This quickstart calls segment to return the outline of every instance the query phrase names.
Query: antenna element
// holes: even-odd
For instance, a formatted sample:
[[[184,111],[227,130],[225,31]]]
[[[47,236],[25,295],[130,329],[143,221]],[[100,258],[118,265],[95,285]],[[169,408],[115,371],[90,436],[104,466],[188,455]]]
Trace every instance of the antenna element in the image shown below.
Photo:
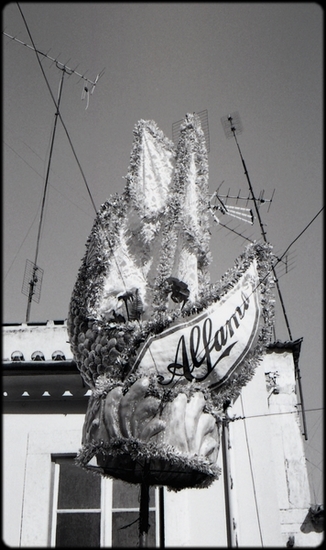
[[[3,31],[2,34],[9,38],[34,51],[38,54],[52,61],[52,64],[55,63],[57,68],[62,70],[66,72],[70,77],[73,73],[78,76],[85,81],[90,84],[91,84],[91,88],[90,93],[93,94],[96,85],[99,79],[104,74],[105,68],[96,76],[95,81],[85,77],[87,70],[83,75],[77,72],[76,69],[78,66],[74,69],[67,66],[67,64],[70,59],[65,63],[58,61],[58,58],[54,58],[30,45],[7,33]],[[87,87],[87,92],[89,91]]]
[[[201,127],[204,133],[207,153],[211,152],[210,151],[210,139],[208,119],[208,113],[207,109],[196,113],[199,117],[201,122]],[[176,144],[178,143],[180,132],[180,126],[183,121],[184,120],[180,120],[175,122],[172,124],[172,141]]]
[[[32,300],[39,304],[40,299],[42,282],[43,278],[44,270],[31,261],[26,259],[26,261],[24,276],[22,288],[22,293],[26,296],[28,296],[28,301],[26,315],[26,324],[29,320],[29,317],[31,304]]]

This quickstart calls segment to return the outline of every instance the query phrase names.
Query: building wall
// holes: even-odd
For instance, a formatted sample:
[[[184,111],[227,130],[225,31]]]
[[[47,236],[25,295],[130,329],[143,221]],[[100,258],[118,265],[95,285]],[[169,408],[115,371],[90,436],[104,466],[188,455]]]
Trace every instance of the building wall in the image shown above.
[[[4,497],[3,516],[3,540],[9,547],[39,547],[50,546],[51,504],[51,489],[52,469],[51,454],[76,453],[80,449],[81,433],[85,415],[60,415],[54,414],[28,415],[4,415],[3,428],[4,457],[3,462],[3,493]],[[167,547],[227,546],[223,480],[218,480],[208,489],[189,489],[177,493],[164,490],[165,517],[165,543]]]
[[[41,325],[32,325],[24,323],[17,325],[9,325],[3,326],[3,345],[2,356],[4,361],[9,361],[12,353],[17,350],[22,352],[26,361],[29,361],[33,352],[38,351],[42,351],[46,360],[51,360],[52,353],[57,350],[61,350],[67,359],[73,359],[72,353],[68,342],[68,338],[66,321],[55,322],[50,320]]]
[[[51,454],[77,452],[80,446],[80,436],[83,423],[83,415],[22,414],[24,415],[4,415],[3,424],[3,469],[3,493],[4,497],[3,516],[3,540],[8,546],[39,547],[49,546],[49,531],[51,508]]]
[[[231,447],[229,452],[233,463],[233,490],[236,494],[235,520],[237,525],[238,543],[242,546],[282,546],[279,510],[276,488],[278,481],[274,463],[270,435],[268,410],[266,400],[265,377],[262,363],[257,370],[255,376],[243,390],[239,398],[231,409],[233,415],[240,418],[229,424]]]
[[[280,512],[282,542],[287,542],[293,535],[295,546],[316,546],[321,543],[322,534],[312,531],[308,534],[301,529],[311,504],[310,493],[302,433],[297,405],[298,402],[296,392],[295,374],[292,354],[282,350],[277,352],[267,354],[264,360],[264,369],[267,376],[274,374],[276,384],[275,391],[269,392],[268,401],[268,407],[270,427],[270,438],[273,455],[273,460],[277,477],[276,489]]]
[[[300,529],[311,505],[303,444],[296,404],[293,355],[290,350],[267,353],[257,369],[254,377],[243,390],[241,395],[228,412],[230,419],[224,433],[226,451],[224,459],[222,449],[218,460],[224,474],[208,488],[183,490],[177,493],[164,489],[165,547],[228,547],[228,529],[234,544],[244,547],[260,547],[265,546],[286,547],[290,536],[295,536],[295,546],[316,546],[322,541],[322,534],[312,531],[305,533]],[[50,546],[52,467],[51,454],[77,453],[80,447],[84,414],[25,414],[22,409],[20,413],[3,415],[3,540],[8,546],[39,547]],[[8,360],[12,351],[20,349],[28,359],[35,349],[40,349],[49,361],[54,349],[62,349],[68,356],[66,326],[48,323],[39,327],[4,327],[4,358]],[[109,546],[110,532],[105,540]],[[106,527],[110,531],[110,519]],[[109,485],[106,494],[111,494]]]

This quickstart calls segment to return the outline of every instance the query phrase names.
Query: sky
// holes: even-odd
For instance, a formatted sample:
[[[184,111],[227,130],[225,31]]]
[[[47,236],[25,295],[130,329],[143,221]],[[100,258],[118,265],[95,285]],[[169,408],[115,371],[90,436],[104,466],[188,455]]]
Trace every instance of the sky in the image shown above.
[[[279,285],[293,341],[303,337],[299,362],[309,440],[304,442],[313,503],[322,503],[323,331],[323,177],[322,153],[323,133],[323,11],[317,3],[95,3],[9,3],[2,10],[3,32],[31,46],[31,37],[38,50],[93,81],[104,70],[89,98],[82,99],[85,86],[91,86],[76,74],[64,74],[60,110],[70,140],[58,119],[50,163],[50,147],[55,118],[55,107],[48,86],[56,100],[63,71],[50,59],[41,55],[43,74],[34,51],[3,34],[3,323],[23,323],[26,317],[27,298],[22,292],[26,260],[34,262],[46,172],[50,167],[37,262],[44,272],[39,303],[31,302],[30,322],[67,318],[70,298],[95,216],[92,200],[97,208],[111,195],[123,191],[130,158],[134,126],[140,119],[154,120],[167,137],[172,138],[172,125],[189,113],[207,110],[210,142],[209,162],[209,186],[212,193],[221,185],[220,193],[248,195],[248,184],[234,139],[226,139],[221,119],[230,113],[239,113],[243,129],[238,140],[255,195],[264,190],[264,199],[274,198],[260,206],[260,213],[269,242],[278,258],[289,246],[288,273],[278,269]],[[217,281],[243,251],[247,241],[212,221],[211,249],[213,257],[210,280]],[[262,236],[257,218],[252,228],[223,216],[221,222],[258,241]],[[275,337],[283,342],[290,339],[280,302],[276,295]]]

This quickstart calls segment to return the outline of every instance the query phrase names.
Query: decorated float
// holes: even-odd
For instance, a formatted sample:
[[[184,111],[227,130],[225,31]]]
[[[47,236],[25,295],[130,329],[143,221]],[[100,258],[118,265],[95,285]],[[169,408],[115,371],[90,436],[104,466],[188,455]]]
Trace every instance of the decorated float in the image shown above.
[[[111,197],[99,210],[86,245],[86,250],[73,292],[69,309],[68,330],[73,353],[82,377],[92,391],[84,424],[81,449],[76,461],[84,468],[132,483],[142,483],[145,471],[148,484],[164,486],[174,490],[190,487],[208,487],[219,475],[218,458],[221,428],[227,404],[235,400],[243,387],[252,377],[270,339],[273,321],[273,306],[271,268],[271,247],[266,243],[254,243],[247,247],[228,272],[218,282],[210,283],[209,266],[211,262],[208,193],[208,167],[205,141],[199,118],[194,114],[187,114],[181,126],[179,143],[175,146],[152,121],[139,121],[135,128],[129,169],[124,193]]]

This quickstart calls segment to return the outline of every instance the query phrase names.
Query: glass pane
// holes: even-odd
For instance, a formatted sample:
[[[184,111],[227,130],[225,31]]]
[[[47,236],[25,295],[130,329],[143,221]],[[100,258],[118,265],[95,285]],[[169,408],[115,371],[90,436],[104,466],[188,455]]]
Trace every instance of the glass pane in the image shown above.
[[[121,480],[115,479],[113,481],[113,508],[139,508],[140,498],[140,484],[130,484]],[[155,507],[155,488],[151,485],[149,494],[150,496],[150,507]]]
[[[58,509],[87,509],[91,508],[100,509],[100,486],[101,480],[100,476],[87,472],[73,463],[65,462],[60,465],[59,489],[58,502]]]
[[[81,547],[85,548],[90,547],[100,547],[100,513],[57,513],[56,547]]]
[[[139,522],[137,521],[139,517],[139,512],[113,512],[112,517],[112,547],[139,547]],[[152,548],[156,546],[155,527],[155,512],[150,512],[149,517],[150,529],[149,527],[147,546]]]

